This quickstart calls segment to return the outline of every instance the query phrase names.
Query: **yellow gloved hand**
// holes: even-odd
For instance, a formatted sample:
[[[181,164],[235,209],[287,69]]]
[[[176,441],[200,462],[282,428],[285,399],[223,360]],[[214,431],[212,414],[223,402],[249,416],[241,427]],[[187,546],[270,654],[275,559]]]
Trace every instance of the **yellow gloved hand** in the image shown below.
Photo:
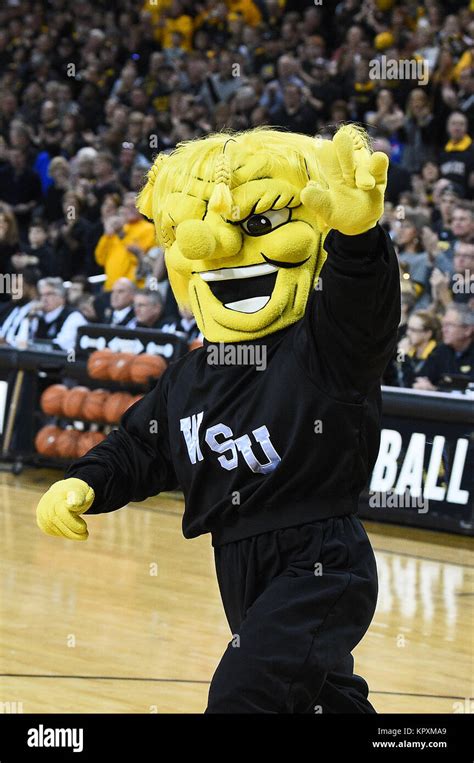
[[[63,537],[73,540],[87,540],[89,534],[85,520],[78,515],[85,512],[91,507],[95,497],[94,490],[83,480],[76,478],[69,478],[54,483],[41,498],[38,504],[36,513],[38,526],[45,534]]]
[[[317,147],[317,159],[321,180],[309,182],[301,193],[301,202],[316,214],[317,222],[322,231],[325,228],[334,229],[346,235],[354,235],[362,233],[374,227],[382,215],[384,208],[384,194],[387,182],[388,158],[383,152],[370,153],[359,130],[351,125],[346,125],[340,128],[332,140],[319,140]]]

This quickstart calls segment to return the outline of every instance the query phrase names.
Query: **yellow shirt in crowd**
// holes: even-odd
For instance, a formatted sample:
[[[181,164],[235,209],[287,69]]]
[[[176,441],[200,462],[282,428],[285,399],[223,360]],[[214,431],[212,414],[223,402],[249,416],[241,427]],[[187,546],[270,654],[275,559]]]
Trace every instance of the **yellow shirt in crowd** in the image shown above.
[[[151,21],[154,31],[154,38],[165,49],[172,47],[172,32],[179,32],[183,35],[182,48],[186,51],[192,51],[192,40],[194,31],[206,21],[212,9],[204,11],[194,19],[185,13],[174,19],[166,16],[166,11],[171,4],[171,0],[145,0],[143,9],[151,14]],[[261,12],[252,0],[225,0],[229,12],[241,14],[246,24],[256,27],[262,20]]]
[[[95,257],[97,264],[103,267],[107,278],[103,288],[107,291],[111,290],[113,285],[119,278],[124,277],[133,281],[141,289],[145,283],[143,279],[136,279],[135,275],[138,263],[137,257],[126,248],[131,245],[137,245],[146,252],[155,244],[155,230],[154,225],[145,220],[141,219],[123,226],[125,234],[122,239],[116,234],[111,235],[105,234],[101,237],[95,250]]]

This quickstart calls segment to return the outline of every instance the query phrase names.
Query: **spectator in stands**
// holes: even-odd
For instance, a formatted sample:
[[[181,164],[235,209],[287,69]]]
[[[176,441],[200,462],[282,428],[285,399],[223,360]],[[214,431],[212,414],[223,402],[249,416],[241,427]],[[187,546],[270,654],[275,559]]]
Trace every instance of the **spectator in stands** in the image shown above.
[[[413,385],[414,388],[424,390],[437,390],[442,383],[444,375],[456,374],[464,377],[474,383],[474,312],[466,305],[458,305],[449,306],[442,320],[442,335],[443,341],[424,363]]]
[[[413,284],[408,279],[408,281],[401,279],[401,319],[398,334],[398,339],[401,340],[406,335],[408,322],[409,317],[415,307],[417,297],[416,296],[416,292]]]
[[[452,228],[452,216],[457,201],[459,200],[452,186],[448,186],[440,195],[439,208],[439,216],[431,225],[433,232],[437,234],[439,240],[451,242],[455,237]]]
[[[310,89],[313,100],[314,107],[318,110],[321,123],[330,119],[330,106],[331,102],[340,99],[342,94],[342,89],[331,77],[327,61],[316,54],[314,54],[307,62],[306,69],[304,68],[304,60],[298,73]]]
[[[120,194],[121,190],[114,168],[114,160],[107,152],[101,152],[96,157],[94,163],[94,171],[95,183],[93,187],[93,193],[97,200],[99,205],[101,205],[106,195],[113,194]]]
[[[440,312],[450,307],[451,303],[468,303],[474,293],[474,243],[457,241],[454,247],[454,270],[452,274],[442,272],[439,268],[434,269],[430,279],[432,290],[434,308]]]
[[[63,280],[70,280],[73,276],[81,274],[88,275],[91,269],[90,263],[92,256],[91,245],[92,225],[82,214],[82,209],[79,196],[72,191],[68,191],[63,198],[63,219],[51,228],[55,249],[55,256],[57,264],[57,272]]]
[[[19,234],[15,216],[11,208],[7,204],[0,203],[0,272],[4,274],[13,272],[13,267],[11,259],[15,254],[19,252]],[[9,296],[0,292],[0,302],[4,302],[9,300]]]
[[[208,108],[210,112],[214,111],[216,105],[220,102],[228,102],[238,90],[242,83],[241,77],[236,75],[237,71],[233,68],[236,63],[234,55],[224,49],[219,55],[217,72],[206,77],[204,84],[203,84],[199,95]]]
[[[474,243],[458,242],[454,254],[454,272],[451,284],[451,291],[453,295],[453,301],[456,303],[468,303],[474,294]]]
[[[134,327],[136,323],[136,319],[134,309],[134,299],[137,292],[136,284],[128,278],[119,278],[114,284],[111,290],[110,297],[110,307],[105,308],[103,322],[111,325],[127,327]]]
[[[10,204],[15,215],[19,230],[21,235],[25,235],[31,218],[31,214],[36,205],[40,202],[42,194],[41,184],[39,176],[36,172],[27,166],[28,157],[25,151],[15,148],[9,152],[9,162],[6,167],[0,170],[0,199]]]
[[[422,232],[423,220],[414,216],[408,216],[403,220],[399,221],[395,234],[397,243],[399,247],[399,260],[403,271],[409,274],[410,279],[414,285],[417,296],[417,309],[428,305],[431,301],[430,278],[432,267],[429,255],[423,250],[422,241]]]
[[[434,189],[439,178],[439,167],[434,161],[428,160],[422,165],[420,174],[413,174],[411,180],[412,191],[418,196],[419,204],[427,208],[431,207],[433,203],[433,195]]]
[[[296,58],[286,54],[279,57],[277,64],[277,78],[270,81],[266,86],[263,94],[260,100],[260,106],[270,114],[284,103],[284,90],[287,84],[293,84],[303,88],[304,82],[302,78],[298,73],[299,69],[299,64]]]
[[[104,222],[105,233],[100,239],[95,251],[96,262],[103,267],[107,277],[105,284],[105,289],[110,291],[117,278],[124,277],[136,282],[140,288],[144,281],[136,279],[136,273],[140,258],[154,245],[155,239],[154,226],[143,218],[136,209],[134,193],[127,193],[124,198],[122,207],[116,216],[106,218]]]
[[[441,327],[438,317],[427,311],[420,310],[411,314],[408,320],[406,335],[399,342],[397,356],[397,381],[399,387],[412,387],[415,378],[419,373],[425,361],[435,349],[441,338]]]
[[[97,245],[101,237],[105,231],[105,219],[116,216],[121,205],[121,198],[120,194],[109,194],[104,199],[100,208],[100,217],[92,224],[91,235],[91,248],[94,253]],[[95,255],[94,257],[94,263],[91,267],[92,274],[103,272],[103,270],[95,261]]]
[[[347,79],[345,90],[345,98],[349,102],[351,111],[351,117],[357,121],[366,121],[366,114],[375,108],[375,91],[376,83],[370,74],[370,68],[368,59],[364,57],[359,56],[353,70],[350,74]]]
[[[149,163],[145,157],[139,153],[133,143],[125,141],[121,145],[121,149],[119,157],[119,162],[118,177],[121,187],[130,190],[131,188],[131,173],[134,168],[141,169],[141,182],[143,183],[146,171],[149,167]]]
[[[435,262],[435,267],[447,274],[452,274],[454,271],[454,253],[456,242],[472,243],[474,240],[474,209],[472,203],[465,201],[458,201],[454,207],[451,220],[451,230],[454,238],[451,242],[450,247],[436,257]]]
[[[387,176],[387,186],[385,196],[385,200],[394,204],[398,204],[400,195],[411,188],[411,173],[406,169],[390,161]],[[390,159],[392,154],[392,147],[389,140],[383,137],[378,137],[373,140],[373,150],[385,153]]]
[[[83,275],[76,275],[71,278],[67,285],[67,292],[66,297],[68,306],[78,307],[79,303],[84,295],[90,295],[90,289],[87,277]]]
[[[134,299],[134,310],[136,318],[133,328],[140,328],[161,329],[163,322],[162,316],[163,312],[163,300],[159,290],[143,289],[136,293]]]
[[[467,67],[460,72],[458,81],[459,87],[456,97],[455,105],[457,109],[465,115],[468,121],[468,134],[470,135],[474,134],[474,69],[471,67]]]
[[[38,219],[33,219],[28,230],[28,244],[23,245],[22,250],[23,254],[13,256],[12,261],[17,270],[21,269],[26,265],[30,265],[37,266],[41,273],[42,277],[55,276],[57,273],[57,264],[53,248],[48,241],[48,227],[44,222]],[[15,257],[20,257],[25,258],[23,265],[16,265]]]
[[[93,226],[97,223],[100,217],[100,205],[94,190],[94,181],[86,177],[79,177],[74,183],[74,192],[79,200],[81,208],[81,216]],[[120,198],[119,193],[116,197]]]
[[[447,121],[447,130],[449,139],[440,154],[439,162],[442,177],[449,179],[464,198],[472,199],[474,195],[474,148],[472,144],[472,139],[468,134],[468,119],[463,113],[456,111],[451,114]]]
[[[403,130],[404,134],[404,147],[401,165],[411,172],[420,172],[423,163],[430,159],[436,160],[433,130],[433,122],[434,118],[428,96],[423,88],[415,88],[410,93],[407,106],[407,114]]]
[[[275,109],[270,111],[271,120],[275,125],[283,127],[291,131],[304,133],[310,135],[314,135],[317,130],[317,123],[318,111],[313,105],[315,102],[307,86],[301,87],[296,84],[290,83],[284,86],[283,95],[283,103]]]
[[[34,341],[48,340],[52,341],[53,345],[67,351],[75,348],[77,329],[87,323],[83,315],[73,307],[66,306],[66,288],[60,278],[45,278],[38,281],[39,302],[38,309],[29,314],[32,318],[30,326],[30,338]]]
[[[70,167],[68,162],[63,156],[57,156],[49,163],[48,172],[52,182],[47,189],[43,202],[45,219],[50,223],[61,219],[62,215],[62,205],[64,193],[69,189],[70,181]]]
[[[396,102],[393,93],[385,87],[377,92],[376,101],[376,111],[366,113],[366,120],[368,124],[377,130],[377,132],[389,138],[393,135],[397,135],[400,130],[404,126],[405,116],[403,111]]]

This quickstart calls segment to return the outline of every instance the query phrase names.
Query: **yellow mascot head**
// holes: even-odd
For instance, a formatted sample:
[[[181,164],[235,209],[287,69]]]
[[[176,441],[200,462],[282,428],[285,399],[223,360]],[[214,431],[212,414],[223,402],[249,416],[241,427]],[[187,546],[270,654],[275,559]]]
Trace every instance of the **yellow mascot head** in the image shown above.
[[[286,327],[302,318],[310,292],[315,286],[326,255],[322,248],[326,231],[309,204],[305,207],[303,190],[313,181],[321,181],[318,169],[318,145],[324,141],[303,135],[259,127],[251,130],[237,133],[222,132],[182,143],[169,155],[159,154],[138,197],[137,208],[155,224],[158,243],[164,248],[169,280],[179,306],[192,312],[205,338],[212,342],[232,342],[256,339]]]

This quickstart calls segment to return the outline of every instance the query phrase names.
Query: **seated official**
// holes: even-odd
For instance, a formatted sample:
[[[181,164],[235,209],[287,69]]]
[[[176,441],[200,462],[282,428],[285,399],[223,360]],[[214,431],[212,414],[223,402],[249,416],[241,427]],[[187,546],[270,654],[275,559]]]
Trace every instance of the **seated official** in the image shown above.
[[[114,284],[110,293],[110,306],[105,307],[103,317],[103,322],[111,325],[132,328],[135,326],[136,320],[134,309],[134,299],[137,292],[136,284],[127,278],[119,278]]]
[[[134,305],[135,319],[132,328],[146,328],[163,330],[162,327],[164,322],[162,318],[164,307],[163,298],[158,290],[145,289],[137,291],[134,300]]]
[[[35,267],[26,267],[22,273],[22,295],[20,299],[12,299],[7,303],[5,303],[5,308],[0,317],[0,344],[16,345],[16,341],[20,327],[25,319],[36,305],[38,300],[38,296],[37,285],[41,276],[39,269]]]
[[[76,309],[66,304],[66,288],[60,278],[46,278],[39,280],[38,289],[40,301],[39,309],[31,319],[30,332],[30,339],[35,342],[41,342],[41,340],[48,340],[61,349],[68,351],[75,347],[78,327],[88,324],[86,318]]]
[[[447,310],[442,320],[442,331],[443,343],[437,347],[424,363],[413,385],[414,389],[434,390],[438,389],[444,374],[461,374],[474,383],[474,313],[467,305],[459,304],[453,304]]]

